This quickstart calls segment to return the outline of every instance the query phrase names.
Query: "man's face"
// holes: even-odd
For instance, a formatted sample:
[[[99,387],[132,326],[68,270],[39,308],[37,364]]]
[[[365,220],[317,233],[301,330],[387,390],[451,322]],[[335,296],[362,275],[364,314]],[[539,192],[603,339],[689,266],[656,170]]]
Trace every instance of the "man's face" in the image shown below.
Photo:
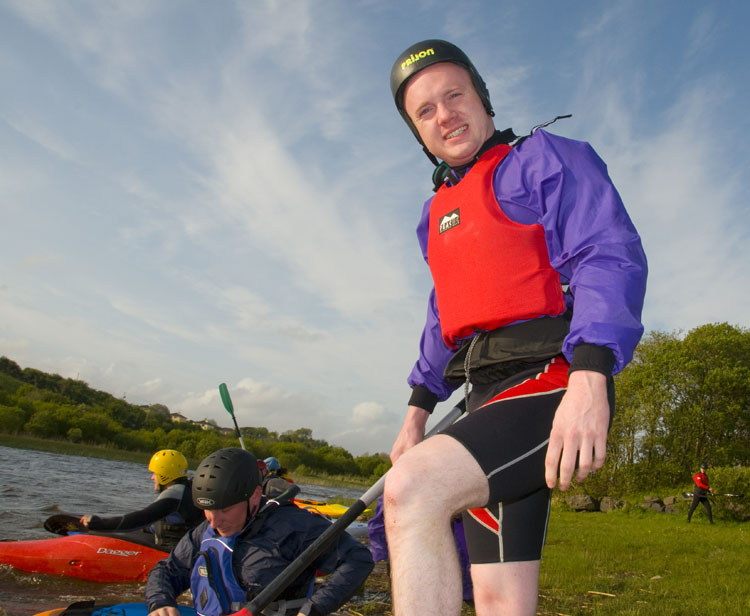
[[[228,537],[237,533],[244,528],[248,518],[248,510],[252,516],[256,513],[262,495],[260,487],[257,487],[251,498],[246,501],[242,501],[223,509],[211,510],[205,510],[204,513],[212,528],[222,537]]]
[[[160,488],[160,485],[155,473],[152,473],[151,477],[152,483],[153,481],[154,490],[158,492]]]
[[[470,162],[484,143],[494,133],[494,124],[484,107],[471,81],[469,74],[464,68],[452,63],[438,63],[421,71],[407,83],[404,93],[404,106],[428,150],[451,166],[458,166]]]

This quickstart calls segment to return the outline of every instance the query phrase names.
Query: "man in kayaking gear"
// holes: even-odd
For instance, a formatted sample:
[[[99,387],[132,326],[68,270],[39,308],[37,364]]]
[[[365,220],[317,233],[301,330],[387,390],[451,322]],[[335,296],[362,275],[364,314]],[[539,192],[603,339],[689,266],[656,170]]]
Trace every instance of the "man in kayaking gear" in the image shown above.
[[[710,523],[713,524],[712,514],[712,510],[708,495],[714,493],[709,483],[709,479],[706,473],[708,466],[706,462],[702,462],[700,467],[700,471],[694,474],[693,479],[694,483],[693,500],[689,509],[687,521],[690,523],[693,514],[699,503],[703,504],[707,514]]]
[[[488,88],[465,52],[444,40],[426,40],[409,47],[394,61],[390,85],[397,109],[435,166],[435,195],[425,203],[416,234],[434,280],[418,359],[408,379],[412,392],[406,417],[391,452],[393,465],[385,484],[385,518],[392,573],[395,615],[461,613],[461,576],[450,524],[455,513],[463,512],[477,614],[535,614],[540,560],[547,526],[551,488],[568,489],[577,465],[579,481],[603,465],[613,402],[613,376],[629,362],[643,331],[641,322],[647,267],[641,241],[602,162],[590,145],[537,130],[519,140],[511,129],[496,131]],[[446,399],[462,384],[470,413],[441,434],[424,441],[424,426],[436,403]]]
[[[215,452],[202,461],[195,473],[192,492],[195,505],[204,510],[206,521],[183,537],[168,558],[158,563],[149,575],[146,587],[146,600],[151,616],[178,616],[177,597],[190,587],[196,610],[202,616],[218,616],[238,611],[293,561],[331,525],[325,518],[294,506],[290,499],[296,488],[275,500],[268,500],[262,494],[257,460],[250,452],[237,448],[226,448]],[[331,613],[346,602],[368,576],[373,566],[369,549],[344,532],[327,550],[322,553],[264,614],[285,614],[314,615]],[[312,589],[317,570],[330,575],[320,587]]]
[[[192,500],[190,480],[188,478],[188,463],[183,454],[175,450],[166,449],[155,452],[150,460],[148,468],[152,473],[151,478],[155,489],[159,494],[155,501],[143,509],[119,516],[101,517],[94,515],[84,515],[79,520],[88,530],[122,532],[135,530],[148,527],[153,531],[155,545],[172,549],[186,532],[201,522],[204,518],[202,511],[195,507]]]
[[[285,492],[294,484],[288,479],[283,476],[283,470],[279,461],[276,457],[269,457],[264,460],[267,472],[262,481],[263,494],[268,497],[272,498]]]

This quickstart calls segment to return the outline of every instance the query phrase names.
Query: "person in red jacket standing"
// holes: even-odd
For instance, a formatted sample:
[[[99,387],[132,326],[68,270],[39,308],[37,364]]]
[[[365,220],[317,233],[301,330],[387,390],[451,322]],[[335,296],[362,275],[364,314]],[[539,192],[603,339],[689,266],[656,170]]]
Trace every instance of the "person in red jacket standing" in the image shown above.
[[[701,464],[700,471],[693,476],[693,480],[695,485],[692,504],[688,512],[688,523],[690,523],[692,515],[699,503],[702,503],[706,510],[710,524],[713,524],[711,504],[708,499],[708,494],[713,494],[713,491],[709,484],[709,479],[705,472],[707,468],[707,464],[705,462]]]

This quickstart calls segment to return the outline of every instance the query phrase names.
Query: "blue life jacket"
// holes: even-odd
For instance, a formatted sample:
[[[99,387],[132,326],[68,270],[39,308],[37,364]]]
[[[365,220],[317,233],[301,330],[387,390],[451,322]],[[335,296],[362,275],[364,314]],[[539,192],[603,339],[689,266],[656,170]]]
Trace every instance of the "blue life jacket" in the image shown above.
[[[208,525],[203,535],[199,552],[193,566],[191,574],[191,589],[195,608],[200,616],[220,616],[232,613],[237,605],[246,601],[245,591],[241,588],[235,577],[232,566],[232,560],[234,544],[242,532],[237,533],[229,537],[221,537]]]
[[[299,491],[299,486],[292,486],[289,490],[276,499],[266,501],[254,518],[239,532],[229,537],[221,537],[208,524],[203,534],[200,547],[191,572],[191,590],[195,608],[199,616],[226,616],[243,608],[248,600],[247,595],[236,579],[232,565],[234,547],[238,539],[251,537],[258,532],[271,512],[281,505],[290,505],[290,501]],[[279,600],[268,605],[262,612],[268,616],[284,616],[291,611],[296,614],[313,592],[315,578],[313,575],[305,597]]]

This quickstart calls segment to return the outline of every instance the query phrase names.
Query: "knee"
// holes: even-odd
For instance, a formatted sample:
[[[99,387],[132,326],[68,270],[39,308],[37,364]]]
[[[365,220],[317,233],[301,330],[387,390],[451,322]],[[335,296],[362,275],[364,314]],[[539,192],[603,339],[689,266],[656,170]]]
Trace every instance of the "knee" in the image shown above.
[[[443,502],[444,494],[439,479],[441,475],[432,471],[429,463],[425,463],[424,458],[417,455],[403,455],[394,465],[387,474],[384,489],[384,506],[386,514],[386,524],[396,519],[413,521],[436,517],[444,513],[447,517],[449,505]]]
[[[414,481],[415,474],[408,464],[404,463],[399,460],[390,470],[387,474],[384,489],[384,504],[385,508],[392,511],[400,507],[408,506],[411,500],[419,488],[419,482]]]

